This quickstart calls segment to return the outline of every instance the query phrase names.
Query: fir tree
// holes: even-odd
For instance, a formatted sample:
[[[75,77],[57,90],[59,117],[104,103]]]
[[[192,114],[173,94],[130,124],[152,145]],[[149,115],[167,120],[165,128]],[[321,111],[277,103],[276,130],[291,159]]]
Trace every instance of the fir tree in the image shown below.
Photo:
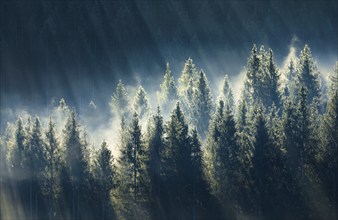
[[[196,83],[198,79],[198,73],[192,59],[188,58],[185,63],[180,77],[178,80],[178,92],[181,102],[183,108],[184,108],[185,112],[189,113],[189,111],[188,111],[191,107],[192,103],[192,99],[195,88]]]
[[[67,177],[64,177],[67,182],[63,182],[62,185],[64,193],[69,192],[68,198],[66,201],[67,207],[71,207],[71,216],[75,219],[89,217],[84,210],[89,203],[88,193],[89,187],[88,185],[90,177],[89,168],[89,163],[86,159],[86,150],[84,144],[80,138],[80,134],[79,125],[77,121],[75,113],[73,109],[69,114],[66,124],[64,131],[63,129],[64,139],[63,143],[65,150],[65,167],[62,174]]]
[[[326,192],[329,198],[332,205],[332,209],[331,216],[333,220],[336,216],[337,218],[338,195],[337,191],[338,187],[338,148],[338,63],[337,61],[334,74],[330,75],[330,80],[329,99],[326,111],[323,118],[320,130],[321,132],[321,140],[324,151],[322,161],[322,177]]]
[[[99,197],[102,203],[101,206],[101,219],[106,219],[114,217],[112,210],[112,205],[110,197],[111,195],[111,191],[117,186],[116,177],[116,168],[114,164],[114,160],[113,156],[111,152],[108,148],[107,143],[103,141],[97,153],[94,164],[94,168],[95,178],[97,182],[99,193]]]
[[[149,108],[148,100],[147,95],[147,94],[141,85],[138,89],[136,94],[134,98],[133,108],[136,113],[137,113],[140,118],[142,118],[148,114],[150,109]]]
[[[297,75],[297,71],[295,62],[292,60],[291,60],[288,66],[288,68],[286,74],[287,81],[284,88],[287,88],[288,94],[284,95],[286,96],[284,99],[288,99],[286,97],[292,97],[290,98],[294,101],[298,100],[298,93],[297,88],[299,87],[299,83]]]
[[[47,163],[45,156],[45,146],[42,137],[41,124],[38,117],[36,117],[32,126],[29,119],[26,130],[27,134],[26,139],[26,148],[25,152],[26,156],[26,163],[25,163],[29,177],[30,209],[30,217],[35,218],[39,218],[42,212],[37,212],[38,208],[40,211],[42,208],[42,192],[41,187],[43,183],[42,181],[43,177],[43,172]]]
[[[278,110],[281,106],[280,94],[279,90],[280,84],[280,75],[278,72],[278,70],[275,63],[273,59],[273,53],[271,49],[269,49],[268,59],[267,64],[268,76],[266,80],[268,83],[268,89],[269,89],[268,93],[269,95],[266,107],[270,107],[274,104]]]
[[[169,65],[167,62],[166,69],[162,84],[160,85],[161,91],[159,98],[161,105],[163,109],[167,109],[171,105],[178,99],[178,92],[176,87],[174,78],[171,72]]]
[[[257,218],[278,218],[278,214],[280,214],[277,209],[280,207],[273,205],[278,204],[279,200],[276,196],[279,191],[279,180],[278,175],[282,170],[282,165],[280,162],[281,153],[275,145],[274,145],[270,135],[268,129],[261,107],[256,110],[255,129],[253,147],[252,170],[251,169],[254,186],[254,193],[256,212]]]
[[[228,77],[227,73],[224,78],[222,87],[221,92],[220,99],[222,99],[225,103],[225,105],[229,106],[232,112],[233,110],[234,112],[234,99],[233,94]]]
[[[306,88],[308,92],[307,99],[307,104],[309,104],[315,99],[319,100],[321,96],[321,87],[319,79],[319,73],[316,65],[314,61],[313,60],[311,51],[308,45],[305,45],[304,49],[301,51],[298,70],[298,79],[301,85],[302,86]]]
[[[115,112],[119,117],[124,116],[124,117],[128,116],[129,110],[129,103],[127,91],[125,89],[124,85],[120,79],[117,85],[116,90],[113,94],[113,95],[111,99],[111,104],[113,112]]]
[[[45,132],[46,140],[46,154],[47,168],[45,171],[46,185],[45,190],[49,199],[49,219],[53,219],[54,214],[55,210],[56,201],[60,190],[60,175],[62,159],[62,152],[59,146],[59,143],[56,136],[55,132],[55,125],[50,117],[47,131]]]
[[[188,126],[180,106],[178,102],[175,108],[171,114],[170,118],[165,128],[166,137],[165,138],[164,165],[164,174],[165,178],[164,186],[166,194],[164,204],[168,218],[178,218],[178,216],[186,216],[189,212],[182,207],[188,207],[189,203],[188,196],[192,195],[186,191],[189,182],[187,180],[190,173],[189,166],[190,157],[191,153],[189,148],[190,140],[188,132]],[[174,212],[169,210],[177,210]]]
[[[160,113],[160,109],[158,106],[157,110],[157,114],[152,118],[152,124],[150,133],[149,144],[148,142],[149,155],[148,170],[151,186],[151,193],[153,198],[155,199],[159,199],[160,193],[160,178],[162,163],[161,158],[164,145],[164,140],[163,133],[164,135],[163,118]]]
[[[208,82],[206,77],[202,70],[200,73],[199,81],[198,79],[196,86],[196,90],[194,91],[192,103],[192,110],[191,108],[193,119],[194,119],[194,123],[196,126],[199,133],[203,137],[205,136],[204,132],[207,130],[209,121],[211,118],[213,107],[212,97]]]
[[[14,136],[14,141],[10,154],[9,163],[9,167],[11,167],[11,171],[12,175],[23,177],[28,174],[26,174],[23,169],[24,169],[25,152],[25,134],[23,126],[23,123],[21,118],[19,118],[16,123],[16,128]]]
[[[191,86],[190,83],[191,81],[194,82],[197,80],[198,76],[198,74],[195,67],[195,63],[194,65],[192,58],[188,58],[185,63],[180,77],[178,81],[179,83],[178,89],[180,97],[186,97],[187,93],[187,92]]]
[[[258,92],[256,88],[258,87],[259,83],[259,76],[260,60],[256,45],[254,44],[247,62],[246,71],[246,78],[244,87],[245,87],[244,93],[245,93],[244,97],[246,98],[245,102],[250,103],[254,100],[252,99],[258,97]]]

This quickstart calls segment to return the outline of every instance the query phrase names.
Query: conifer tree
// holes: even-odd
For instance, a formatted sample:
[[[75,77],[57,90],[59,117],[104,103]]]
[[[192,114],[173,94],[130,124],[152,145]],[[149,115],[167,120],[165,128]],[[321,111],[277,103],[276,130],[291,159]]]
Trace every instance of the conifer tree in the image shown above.
[[[269,94],[267,103],[266,107],[270,107],[274,104],[278,110],[281,106],[281,102],[280,98],[281,98],[279,90],[280,84],[280,75],[278,72],[278,70],[274,61],[273,54],[272,50],[270,48],[268,54],[267,68],[268,72],[268,76],[266,80],[268,83],[268,94]]]
[[[162,107],[163,109],[167,109],[169,107],[173,104],[173,102],[177,101],[178,97],[178,92],[175,83],[175,81],[170,69],[169,63],[167,63],[166,68],[166,69],[162,84],[160,85],[161,91],[159,99]]]
[[[152,118],[150,136],[148,143],[149,155],[148,170],[150,181],[150,185],[151,187],[150,192],[152,197],[155,201],[159,201],[161,193],[161,173],[163,164],[162,163],[162,153],[164,145],[164,140],[163,133],[164,135],[163,118],[161,114],[159,106],[157,109],[157,114]]]
[[[226,106],[230,106],[229,107],[233,113],[234,109],[234,99],[233,94],[228,77],[227,73],[224,78],[222,87],[221,92],[220,99],[222,99],[225,103]]]
[[[298,79],[301,85],[307,89],[308,93],[306,102],[309,104],[315,99],[319,100],[321,96],[321,87],[319,79],[319,73],[316,65],[312,57],[312,54],[310,49],[308,45],[305,45],[303,50],[301,51],[298,70]]]
[[[283,117],[283,127],[284,139],[283,144],[286,150],[286,156],[288,176],[286,176],[286,180],[288,183],[288,188],[289,210],[294,212],[294,215],[300,217],[305,218],[306,214],[305,210],[306,204],[305,204],[308,187],[307,171],[308,171],[307,167],[312,164],[308,153],[316,146],[312,142],[309,117],[308,112],[308,108],[306,104],[307,94],[306,89],[302,87],[299,95],[300,99],[298,103],[295,103],[291,101],[287,104]]]
[[[190,58],[188,58],[185,63],[180,77],[178,81],[179,82],[178,87],[179,96],[184,97],[187,95],[187,92],[191,86],[190,84],[191,80],[193,82],[197,81],[198,75],[194,62],[193,64],[193,60]]]
[[[14,175],[20,176],[22,177],[26,175],[26,174],[23,169],[24,169],[25,151],[25,136],[22,119],[20,118],[19,118],[16,123],[16,127],[14,137],[14,141],[10,154],[9,162],[9,166],[11,169],[11,174]]]
[[[326,111],[323,117],[321,128],[321,139],[322,145],[324,149],[322,166],[323,168],[322,172],[325,176],[322,176],[323,182],[325,184],[326,192],[329,198],[332,205],[332,219],[337,218],[338,198],[338,191],[337,193],[338,185],[338,146],[338,63],[337,61],[334,73],[330,77],[329,99]]]
[[[276,196],[279,191],[279,183],[278,174],[283,171],[279,159],[281,155],[279,149],[274,145],[270,135],[268,129],[263,113],[263,109],[259,106],[257,110],[256,108],[255,129],[253,147],[252,170],[251,170],[254,186],[254,193],[256,212],[257,218],[277,218],[278,214],[277,208],[274,204],[278,204],[279,200]]]
[[[47,196],[49,199],[49,219],[53,219],[53,217],[55,210],[56,201],[60,191],[60,176],[62,159],[62,152],[59,146],[59,143],[56,136],[55,132],[55,125],[50,117],[47,131],[45,132],[46,140],[46,160],[47,164],[45,172],[45,176],[46,184],[45,189]]]
[[[201,71],[200,74],[199,78],[196,84],[196,90],[194,90],[192,104],[192,110],[191,108],[194,124],[195,124],[200,135],[204,138],[205,134],[203,133],[207,130],[209,121],[211,119],[211,115],[213,110],[213,104],[212,97],[208,82],[206,77],[203,71]]]
[[[124,85],[120,79],[117,85],[116,90],[113,94],[111,101],[112,110],[120,117],[122,116],[127,117],[129,112],[129,103],[127,91],[125,89]]]
[[[88,185],[90,177],[89,168],[89,163],[86,159],[86,150],[84,145],[80,137],[79,125],[77,121],[76,115],[74,110],[69,113],[65,128],[63,131],[64,137],[63,143],[65,150],[65,165],[62,176],[65,181],[62,182],[63,191],[64,195],[66,192],[68,197],[66,200],[66,207],[70,208],[71,217],[75,219],[88,217],[89,210],[86,214],[86,208],[89,204],[88,191]]]
[[[164,165],[164,177],[165,175],[164,190],[166,192],[164,204],[168,218],[176,218],[188,215],[190,212],[182,207],[188,207],[189,203],[188,199],[191,194],[187,193],[188,181],[188,177],[190,173],[189,164],[191,152],[189,147],[190,141],[187,124],[179,103],[177,103],[175,108],[171,114],[169,120],[166,125],[165,130],[166,135],[165,138]],[[175,210],[175,212],[169,211],[171,210]]]
[[[221,135],[221,125],[224,120],[224,102],[223,100],[219,100],[219,102],[215,112],[210,123],[206,140],[206,145],[204,153],[204,159],[206,163],[205,172],[214,194],[218,194],[220,190],[218,189],[219,187],[217,178],[215,170],[218,169],[219,164],[218,160],[219,158],[217,154],[218,148],[218,140],[220,139]]]
[[[192,214],[190,215],[193,219],[200,218],[204,218],[208,216],[210,217],[213,216],[213,213],[209,213],[213,207],[214,210],[216,208],[212,206],[209,188],[206,181],[205,177],[203,173],[203,169],[204,165],[202,157],[201,144],[198,135],[197,130],[193,128],[191,135],[190,147],[191,151],[190,168],[190,179],[191,191],[192,195],[190,195],[191,199]]]
[[[192,59],[188,58],[185,63],[180,77],[178,80],[178,92],[181,102],[181,104],[187,114],[190,114],[189,109],[191,108],[192,104],[193,93],[194,93],[196,83],[198,79],[198,73]]]
[[[38,117],[36,117],[32,126],[29,119],[26,130],[27,134],[26,139],[26,147],[25,154],[27,159],[25,163],[29,177],[30,209],[30,218],[40,218],[39,214],[42,214],[42,212],[37,212],[37,210],[42,210],[42,190],[41,190],[44,171],[47,164],[45,156],[45,146],[42,137],[41,124]]]
[[[136,94],[134,98],[133,108],[136,113],[137,113],[140,118],[142,118],[145,116],[149,116],[147,115],[149,112],[149,106],[148,101],[147,94],[142,86],[141,85],[138,89]]]
[[[286,74],[287,81],[284,88],[286,88],[288,92],[289,93],[283,96],[287,96],[283,99],[287,99],[286,97],[289,97],[294,101],[298,100],[298,90],[299,84],[298,77],[297,73],[296,64],[294,60],[290,60]]]
[[[114,217],[113,213],[111,200],[110,198],[112,190],[117,186],[116,177],[116,168],[114,164],[114,160],[113,156],[111,152],[108,148],[107,143],[103,141],[97,153],[94,164],[94,176],[97,182],[99,193],[99,197],[101,200],[101,209],[100,213],[101,219],[106,219]]]
[[[247,103],[251,103],[258,95],[258,91],[254,88],[258,88],[259,82],[259,76],[260,60],[256,45],[254,44],[247,62],[246,71],[246,78],[244,88],[245,88],[244,93],[245,100]]]

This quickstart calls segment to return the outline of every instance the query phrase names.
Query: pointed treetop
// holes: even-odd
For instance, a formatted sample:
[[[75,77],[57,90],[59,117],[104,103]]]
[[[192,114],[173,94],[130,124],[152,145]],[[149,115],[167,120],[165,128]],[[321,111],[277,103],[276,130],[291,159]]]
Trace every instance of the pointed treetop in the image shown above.
[[[140,117],[142,117],[146,114],[147,114],[149,110],[149,106],[148,101],[147,94],[143,87],[140,85],[135,96],[134,101],[134,111],[137,112]]]

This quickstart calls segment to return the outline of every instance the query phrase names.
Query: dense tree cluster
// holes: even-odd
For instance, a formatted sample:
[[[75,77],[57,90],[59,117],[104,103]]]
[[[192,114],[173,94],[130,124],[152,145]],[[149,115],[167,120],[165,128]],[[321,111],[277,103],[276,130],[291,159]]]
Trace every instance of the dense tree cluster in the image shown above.
[[[338,61],[327,85],[320,82],[320,76],[309,47],[305,45],[298,60],[291,61],[286,70],[279,69],[275,63],[272,50],[259,49],[254,45],[248,59],[244,84],[240,100],[235,104],[233,91],[226,74],[217,100],[214,100],[206,74],[198,70],[190,57],[186,62],[177,85],[168,63],[158,96],[159,102],[156,111],[151,111],[147,94],[142,86],[137,89],[135,97],[131,100],[121,80],[118,83],[110,104],[115,117],[120,121],[119,134],[110,134],[119,136],[118,153],[114,156],[105,140],[94,149],[88,144],[86,133],[80,125],[77,114],[61,99],[59,110],[68,117],[62,134],[58,136],[52,116],[46,128],[42,127],[38,116],[27,120],[18,119],[14,127],[9,126],[0,137],[1,174],[1,219],[11,218],[16,219],[336,219],[338,207],[338,145]],[[285,75],[285,82],[280,78]],[[169,110],[169,115],[163,114]]]

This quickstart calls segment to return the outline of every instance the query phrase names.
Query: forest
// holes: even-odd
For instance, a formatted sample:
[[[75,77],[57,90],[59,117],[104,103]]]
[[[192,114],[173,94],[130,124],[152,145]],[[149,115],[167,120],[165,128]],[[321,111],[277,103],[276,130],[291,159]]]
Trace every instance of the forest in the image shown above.
[[[191,58],[187,59],[179,78],[175,80],[169,65],[165,67],[164,76],[157,95],[157,106],[150,106],[149,96],[143,87],[139,86],[134,97],[131,97],[124,83],[120,79],[111,97],[110,108],[117,126],[109,135],[113,136],[115,146],[109,146],[105,139],[100,143],[92,143],[88,140],[91,135],[81,123],[80,116],[75,109],[67,105],[65,100],[61,99],[56,110],[57,114],[52,113],[45,124],[38,116],[24,118],[19,116],[16,122],[8,122],[7,128],[1,133],[0,146],[1,219],[264,219],[337,219],[338,203],[338,151],[338,60],[326,80],[319,71],[309,46],[305,45],[297,58],[290,61],[286,70],[277,66],[273,51],[254,45],[247,59],[241,94],[234,94],[229,78],[226,74],[219,94],[213,95],[206,74],[203,70],[198,70]],[[236,101],[235,95],[241,98]]]

